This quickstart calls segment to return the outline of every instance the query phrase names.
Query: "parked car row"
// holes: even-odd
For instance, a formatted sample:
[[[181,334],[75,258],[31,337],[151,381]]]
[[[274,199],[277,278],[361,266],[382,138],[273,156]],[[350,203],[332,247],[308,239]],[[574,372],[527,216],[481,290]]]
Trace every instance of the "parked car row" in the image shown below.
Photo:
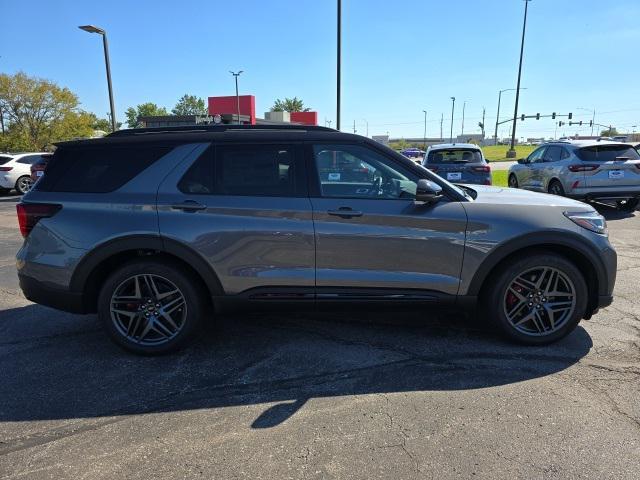
[[[18,194],[23,195],[28,192],[31,188],[38,175],[33,176],[32,169],[33,164],[46,164],[51,155],[50,153],[42,152],[36,153],[0,154],[0,194],[5,194],[14,189]],[[44,166],[41,170],[44,171]]]
[[[231,126],[123,130],[100,139],[60,143],[44,174],[16,207],[24,243],[17,255],[18,276],[26,299],[70,312],[96,312],[111,338],[125,349],[142,354],[161,354],[183,346],[211,314],[239,307],[263,309],[273,305],[315,308],[360,305],[394,309],[453,305],[479,311],[509,338],[532,346],[555,341],[570,333],[579,322],[611,303],[616,271],[616,254],[607,237],[606,222],[589,204],[522,190],[456,183],[468,179],[486,183],[486,163],[475,145],[447,145],[430,149],[425,160],[440,176],[373,140],[321,127]]]

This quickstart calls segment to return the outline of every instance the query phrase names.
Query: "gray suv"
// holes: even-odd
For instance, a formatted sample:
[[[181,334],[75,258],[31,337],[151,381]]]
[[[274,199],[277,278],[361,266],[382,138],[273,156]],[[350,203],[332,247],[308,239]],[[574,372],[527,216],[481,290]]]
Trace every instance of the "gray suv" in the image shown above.
[[[397,309],[407,306],[431,309],[440,304],[473,309],[478,304],[486,317],[511,339],[532,345],[556,341],[571,332],[580,320],[611,303],[616,271],[616,255],[608,240],[605,221],[590,205],[526,191],[484,186],[455,186],[388,148],[366,138],[321,127],[289,126],[205,126],[168,129],[121,130],[104,138],[60,143],[43,176],[17,206],[20,229],[26,240],[16,256],[20,285],[27,299],[69,312],[97,312],[108,334],[122,347],[141,354],[159,354],[182,347],[209,315],[240,307],[266,308],[271,305],[305,307],[371,305]]]
[[[521,159],[509,169],[508,183],[511,188],[521,188],[538,191],[589,201],[597,201],[611,204],[624,211],[634,211],[640,200],[640,156],[637,150],[630,144],[601,140],[588,140],[586,141],[561,141],[546,143],[535,150],[525,159]]]

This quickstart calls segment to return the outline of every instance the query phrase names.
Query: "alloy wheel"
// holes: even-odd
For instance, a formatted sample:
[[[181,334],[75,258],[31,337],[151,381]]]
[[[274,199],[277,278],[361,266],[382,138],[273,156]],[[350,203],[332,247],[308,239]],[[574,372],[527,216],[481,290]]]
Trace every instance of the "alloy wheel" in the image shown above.
[[[111,320],[120,334],[132,342],[142,345],[160,345],[168,342],[179,334],[185,323],[187,312],[186,300],[179,288],[169,280],[161,276],[152,274],[141,274],[127,278],[114,290],[110,303],[110,310]]]
[[[537,267],[526,270],[515,277],[509,284],[503,297],[503,307],[506,318],[513,328],[522,333],[532,336],[542,336],[550,334],[562,328],[571,317],[576,307],[576,288],[567,275],[560,270],[552,267]]]
[[[23,177],[22,177],[18,180],[17,189],[19,193],[24,194],[28,192],[32,187],[34,182],[33,181],[30,177],[25,176]]]

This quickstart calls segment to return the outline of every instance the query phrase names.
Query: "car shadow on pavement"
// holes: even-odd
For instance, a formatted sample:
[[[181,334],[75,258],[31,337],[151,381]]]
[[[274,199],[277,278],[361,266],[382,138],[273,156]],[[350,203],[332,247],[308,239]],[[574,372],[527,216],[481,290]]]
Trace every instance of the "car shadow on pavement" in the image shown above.
[[[311,398],[403,392],[479,389],[530,380],[562,371],[579,361],[592,347],[591,337],[579,326],[570,336],[551,346],[525,347],[511,344],[487,332],[473,321],[452,313],[428,315],[423,311],[281,313],[259,313],[225,316],[206,328],[193,345],[176,354],[159,357],[141,357],[126,353],[111,343],[101,329],[95,316],[76,316],[34,305],[0,311],[0,383],[5,394],[0,397],[0,422],[92,418],[104,419],[148,413],[265,404],[265,410],[252,423],[252,428],[267,428],[277,426],[292,416]]]
[[[631,218],[638,214],[638,211],[628,212],[618,210],[614,207],[603,204],[593,204],[594,208],[609,222]]]

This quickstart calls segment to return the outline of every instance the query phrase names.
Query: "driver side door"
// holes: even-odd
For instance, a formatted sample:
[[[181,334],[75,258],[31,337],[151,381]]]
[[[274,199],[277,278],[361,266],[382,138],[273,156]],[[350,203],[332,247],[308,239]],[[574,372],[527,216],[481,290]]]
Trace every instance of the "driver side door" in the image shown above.
[[[364,297],[369,299],[434,299],[444,295],[457,295],[465,241],[466,215],[461,203],[444,198],[437,203],[430,205],[415,202],[414,198],[419,175],[400,162],[365,144],[313,144],[307,149],[310,171],[310,190],[316,241],[316,280],[317,298],[335,300]]]

